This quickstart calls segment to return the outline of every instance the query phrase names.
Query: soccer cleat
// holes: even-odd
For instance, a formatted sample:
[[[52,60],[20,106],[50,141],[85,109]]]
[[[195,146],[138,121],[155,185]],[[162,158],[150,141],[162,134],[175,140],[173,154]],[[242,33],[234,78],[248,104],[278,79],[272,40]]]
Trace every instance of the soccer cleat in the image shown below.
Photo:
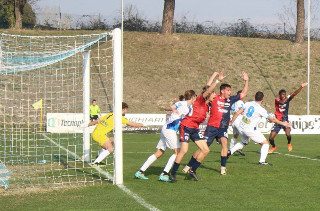
[[[187,173],[191,167],[187,165],[182,169],[182,172]]]
[[[187,173],[188,175],[192,177],[195,181],[199,181],[199,179],[196,174],[192,169],[189,169]]]
[[[135,178],[145,180],[149,179],[144,175],[144,174],[138,171],[135,173]]]
[[[271,166],[273,165],[267,162],[259,162],[259,165],[271,165]]]
[[[240,149],[236,151],[240,154],[240,155],[245,156],[245,153],[241,150],[243,149]]]
[[[176,174],[171,174],[170,173],[169,178],[172,182],[174,182],[178,181],[176,177]]]
[[[227,157],[228,159],[231,155],[231,151],[229,150],[228,150]]]
[[[171,182],[171,180],[168,175],[159,175],[159,180],[162,181],[167,182]]]
[[[290,142],[288,145],[288,151],[292,151],[293,147],[292,149],[292,144]]]
[[[226,175],[226,169],[227,171],[226,167],[222,166],[221,165],[221,170],[220,171],[221,175]]]
[[[107,166],[105,164],[100,162],[101,163],[93,163],[92,162],[91,167],[102,167]]]
[[[276,145],[275,147],[271,147],[271,149],[267,152],[269,153],[273,153],[275,149],[276,151],[277,147]]]

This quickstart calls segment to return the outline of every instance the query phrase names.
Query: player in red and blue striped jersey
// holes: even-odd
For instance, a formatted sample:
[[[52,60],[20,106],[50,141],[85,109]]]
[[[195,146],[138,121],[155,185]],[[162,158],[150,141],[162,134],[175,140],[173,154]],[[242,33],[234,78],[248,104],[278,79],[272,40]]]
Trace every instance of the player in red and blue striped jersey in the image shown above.
[[[169,178],[173,181],[177,181],[176,177],[176,173],[181,163],[183,158],[187,152],[189,147],[189,143],[190,139],[195,142],[201,152],[205,155],[209,153],[209,149],[205,139],[202,133],[199,129],[199,125],[206,120],[206,116],[209,109],[209,105],[217,94],[213,91],[218,82],[226,77],[223,74],[223,69],[220,74],[216,72],[212,75],[202,93],[199,95],[194,103],[192,112],[187,116],[183,119],[180,125],[180,136],[181,148],[176,158]],[[196,180],[198,180],[196,175],[191,169],[186,172]],[[213,79],[219,74],[219,80],[213,81]]]
[[[289,104],[290,102],[302,89],[303,88],[309,84],[305,82],[300,84],[302,85],[297,90],[290,94],[290,95],[286,96],[286,91],[283,89],[279,91],[279,98],[275,98],[275,106],[276,112],[275,110],[275,115],[277,119],[283,122],[289,122],[288,116],[289,110]],[[272,147],[269,151],[269,153],[274,153],[272,152],[278,148],[275,144],[274,139],[282,128],[285,132],[287,138],[288,144],[288,150],[292,152],[291,135],[291,129],[290,127],[286,127],[278,124],[274,124],[269,137],[269,141]]]

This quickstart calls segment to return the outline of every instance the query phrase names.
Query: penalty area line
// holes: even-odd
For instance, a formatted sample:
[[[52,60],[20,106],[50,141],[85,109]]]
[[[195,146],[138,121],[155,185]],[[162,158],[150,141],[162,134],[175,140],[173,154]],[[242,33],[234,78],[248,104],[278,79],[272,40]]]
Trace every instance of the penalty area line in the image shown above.
[[[123,185],[117,185],[120,189],[133,198],[141,205],[150,210],[155,211],[159,211],[161,210],[157,208],[148,203],[142,198],[140,197],[125,186]],[[70,154],[79,160],[82,160],[82,158],[77,155],[69,150],[60,145],[44,134],[42,134],[43,136],[53,144]],[[113,180],[113,177],[106,171],[105,171],[98,167],[91,167],[93,168],[99,172],[100,174],[104,175],[107,179],[112,180]]]
[[[276,152],[272,152],[275,154],[285,155],[286,156],[293,157],[297,158],[310,160],[315,161],[320,161],[320,159],[311,158],[307,157],[300,156],[289,154],[282,153]]]

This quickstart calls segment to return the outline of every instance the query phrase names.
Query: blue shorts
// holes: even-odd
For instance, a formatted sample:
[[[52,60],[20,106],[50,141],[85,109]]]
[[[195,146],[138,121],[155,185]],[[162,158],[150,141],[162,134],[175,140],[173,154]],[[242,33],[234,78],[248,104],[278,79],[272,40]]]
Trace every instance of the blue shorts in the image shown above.
[[[220,139],[222,137],[226,137],[224,138],[228,139],[228,128],[218,128],[210,126],[207,126],[205,133],[205,138],[207,141],[208,146],[210,146],[213,142],[214,139]]]
[[[190,138],[193,142],[194,142],[198,140],[205,140],[205,137],[204,137],[202,132],[198,129],[185,127],[186,126],[181,125],[180,128],[180,142],[184,142],[189,143]]]
[[[290,127],[286,127],[282,125],[277,124],[275,123],[271,130],[271,132],[274,132],[279,133],[282,128],[284,131],[288,128],[290,128],[291,131],[291,128]]]

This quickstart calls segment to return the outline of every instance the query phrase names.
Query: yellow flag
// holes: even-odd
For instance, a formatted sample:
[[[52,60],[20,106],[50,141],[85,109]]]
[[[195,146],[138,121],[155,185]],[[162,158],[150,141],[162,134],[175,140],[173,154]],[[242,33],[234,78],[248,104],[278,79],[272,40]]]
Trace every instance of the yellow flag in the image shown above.
[[[34,107],[34,109],[39,110],[37,109],[42,108],[42,99],[37,102],[31,105]]]

